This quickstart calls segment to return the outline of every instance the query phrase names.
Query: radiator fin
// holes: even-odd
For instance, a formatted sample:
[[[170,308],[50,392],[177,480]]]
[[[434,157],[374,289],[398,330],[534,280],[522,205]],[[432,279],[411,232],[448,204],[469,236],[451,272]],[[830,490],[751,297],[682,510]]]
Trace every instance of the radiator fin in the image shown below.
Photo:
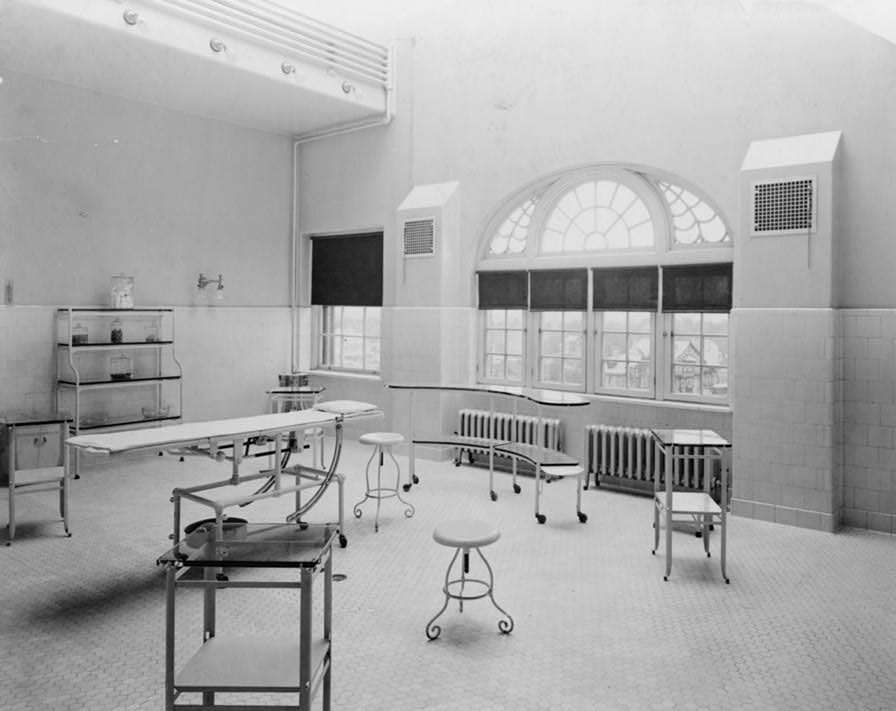
[[[654,478],[659,475],[661,487],[665,486],[665,456],[656,450],[651,432],[647,429],[604,425],[589,425],[586,429],[588,470],[589,476],[594,473],[596,481],[642,492],[652,492],[654,488]],[[704,486],[704,477],[709,475],[714,495],[718,487],[718,464],[696,455],[695,448],[685,447],[685,459],[679,462],[673,486],[680,489],[702,491]]]
[[[560,451],[562,447],[560,420],[556,418],[542,418],[539,432],[539,417],[475,409],[461,409],[459,413],[457,434],[462,436],[481,437],[537,445]],[[512,462],[510,457],[496,453],[496,466],[509,466]],[[481,463],[487,466],[488,458],[481,455],[477,461],[471,452],[468,453],[471,463]],[[518,465],[524,467],[523,462]]]

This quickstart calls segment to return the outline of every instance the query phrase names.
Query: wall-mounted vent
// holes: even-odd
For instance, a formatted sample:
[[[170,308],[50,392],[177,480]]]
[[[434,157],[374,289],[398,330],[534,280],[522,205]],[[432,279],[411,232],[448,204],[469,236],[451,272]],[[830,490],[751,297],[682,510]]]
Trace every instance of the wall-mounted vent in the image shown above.
[[[403,222],[403,253],[405,257],[420,257],[433,256],[435,252],[434,235],[434,218],[408,220]]]
[[[751,183],[751,235],[807,234],[816,231],[817,199],[817,183],[814,177],[805,177],[769,180]]]

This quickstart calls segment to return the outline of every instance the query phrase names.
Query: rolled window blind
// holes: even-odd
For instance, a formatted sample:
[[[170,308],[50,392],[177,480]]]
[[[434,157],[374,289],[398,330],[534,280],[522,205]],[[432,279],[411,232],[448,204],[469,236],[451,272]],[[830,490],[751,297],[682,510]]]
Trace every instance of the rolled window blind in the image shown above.
[[[526,309],[528,305],[528,273],[524,271],[503,271],[499,272],[478,272],[478,309]]]
[[[597,310],[640,311],[656,311],[658,304],[658,269],[654,267],[634,268],[594,269],[592,273],[593,277],[592,309]]]
[[[663,267],[663,312],[726,312],[732,309],[732,263]]]
[[[571,270],[554,270],[534,271],[530,272],[530,286],[531,290],[530,309],[534,311],[565,310],[583,310],[587,308],[587,283],[588,277],[586,269],[575,269]]]
[[[312,267],[311,300],[313,305],[338,306],[382,306],[383,278],[383,232],[346,235],[312,237]]]

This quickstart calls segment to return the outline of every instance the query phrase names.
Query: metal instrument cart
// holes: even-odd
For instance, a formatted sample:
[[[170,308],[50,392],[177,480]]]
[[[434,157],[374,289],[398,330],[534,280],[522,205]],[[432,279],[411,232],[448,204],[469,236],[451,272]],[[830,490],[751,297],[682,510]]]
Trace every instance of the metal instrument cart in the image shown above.
[[[322,709],[330,710],[331,685],[332,545],[338,533],[337,525],[284,523],[262,524],[248,523],[229,537],[219,528],[209,532],[208,539],[198,548],[191,547],[185,539],[157,559],[157,564],[166,567],[165,711],[193,709],[260,709],[256,694],[268,693],[277,700],[269,705],[279,709],[307,711],[318,692],[322,690]],[[299,620],[293,634],[284,637],[252,636],[235,631],[219,634],[216,625],[216,601],[229,588],[286,588],[300,591]],[[203,592],[202,645],[180,670],[175,671],[175,608],[177,588],[199,587]],[[323,575],[322,627],[315,628],[312,612],[315,579]],[[216,704],[216,693],[253,693],[252,704]],[[202,695],[193,702],[179,701],[183,694]],[[258,579],[245,569],[265,570],[264,579]],[[296,702],[286,702],[285,694],[292,694]]]

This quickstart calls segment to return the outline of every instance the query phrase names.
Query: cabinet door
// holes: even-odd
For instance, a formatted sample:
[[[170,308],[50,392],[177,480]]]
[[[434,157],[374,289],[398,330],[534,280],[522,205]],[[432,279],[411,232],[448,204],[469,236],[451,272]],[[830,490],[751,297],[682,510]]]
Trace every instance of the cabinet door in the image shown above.
[[[61,465],[60,446],[60,425],[41,425],[32,427],[26,426],[20,426],[16,428],[16,471]],[[0,485],[8,485],[9,481],[8,454],[11,428],[4,426],[0,440]]]

